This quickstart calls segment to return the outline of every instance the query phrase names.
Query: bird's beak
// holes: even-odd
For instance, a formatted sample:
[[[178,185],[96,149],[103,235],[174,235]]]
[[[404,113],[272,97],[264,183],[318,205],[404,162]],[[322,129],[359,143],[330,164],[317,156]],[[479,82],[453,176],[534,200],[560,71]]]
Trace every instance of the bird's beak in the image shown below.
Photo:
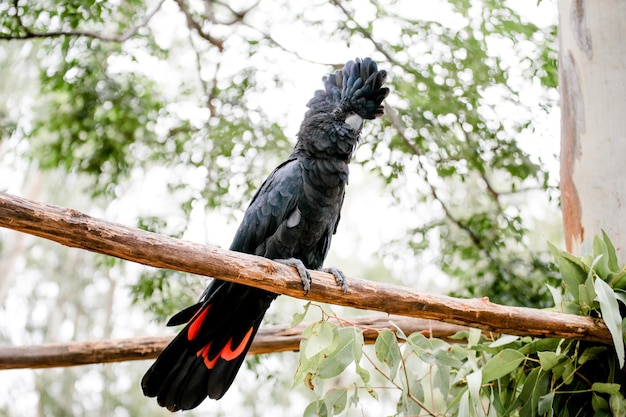
[[[354,131],[358,133],[361,131],[363,124],[363,118],[357,114],[352,114],[346,118],[345,123],[347,123]]]

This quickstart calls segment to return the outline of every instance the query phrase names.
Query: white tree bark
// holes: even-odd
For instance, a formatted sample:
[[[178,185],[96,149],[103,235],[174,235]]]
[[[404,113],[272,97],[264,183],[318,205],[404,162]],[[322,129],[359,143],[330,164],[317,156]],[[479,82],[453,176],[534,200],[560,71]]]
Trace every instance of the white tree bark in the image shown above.
[[[603,228],[613,241],[621,261],[626,263],[626,172],[623,161],[626,154],[626,0],[587,1],[583,0],[559,0],[560,19],[559,24],[560,48],[559,75],[560,81],[562,117],[561,156],[561,186],[563,215],[567,250],[579,255],[582,242],[600,233]]]

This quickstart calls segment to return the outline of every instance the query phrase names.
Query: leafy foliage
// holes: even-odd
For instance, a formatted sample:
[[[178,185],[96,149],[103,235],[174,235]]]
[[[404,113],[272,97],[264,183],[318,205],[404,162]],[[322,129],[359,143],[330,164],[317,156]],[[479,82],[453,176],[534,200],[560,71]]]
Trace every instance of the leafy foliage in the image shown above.
[[[474,2],[452,1],[449,6],[462,23],[397,16],[384,7],[378,7],[375,21],[385,21],[398,28],[398,38],[380,41],[381,31],[371,30],[346,13],[346,25],[351,32],[375,39],[377,48],[393,65],[393,96],[399,98],[392,106],[397,115],[390,114],[387,120],[394,133],[383,135],[384,140],[372,144],[364,163],[385,179],[389,189],[399,199],[417,201],[414,211],[426,214],[397,246],[414,248],[416,255],[430,248],[441,252],[437,262],[445,273],[460,280],[462,289],[456,295],[471,296],[490,296],[492,300],[503,304],[545,307],[550,299],[543,283],[549,272],[547,256],[528,247],[529,225],[519,206],[513,207],[514,197],[526,188],[549,189],[540,161],[534,160],[521,148],[518,136],[532,128],[532,116],[521,99],[522,90],[529,87],[511,74],[510,70],[523,68],[524,77],[543,79],[554,72],[554,62],[555,34],[524,21],[515,11],[499,1]],[[508,115],[504,109],[518,109]],[[505,52],[493,44],[505,46]],[[441,244],[436,250],[433,241]],[[554,87],[546,81],[545,87]]]
[[[603,319],[614,339],[614,347],[574,340],[542,339],[504,335],[493,341],[476,329],[454,335],[457,343],[427,338],[419,332],[406,336],[399,329],[394,333],[389,330],[380,331],[374,347],[375,358],[368,354],[358,330],[339,327],[326,321],[312,323],[307,329],[308,338],[301,343],[300,366],[296,374],[296,382],[303,382],[314,392],[316,399],[309,406],[309,415],[345,415],[349,406],[359,405],[358,392],[368,392],[374,399],[390,386],[395,388],[398,396],[395,415],[468,416],[623,416],[625,410],[623,313],[626,308],[624,281],[626,267],[618,265],[614,248],[607,235],[594,238],[592,253],[580,259],[550,246],[561,272],[562,284],[559,288],[552,288],[557,310]],[[384,381],[383,387],[371,387],[372,371]],[[324,385],[334,381],[339,374],[344,385],[325,389]],[[352,362],[357,371],[351,376],[344,375]],[[335,398],[344,398],[350,392],[352,397],[337,404]],[[367,370],[360,362],[365,358],[372,370]]]

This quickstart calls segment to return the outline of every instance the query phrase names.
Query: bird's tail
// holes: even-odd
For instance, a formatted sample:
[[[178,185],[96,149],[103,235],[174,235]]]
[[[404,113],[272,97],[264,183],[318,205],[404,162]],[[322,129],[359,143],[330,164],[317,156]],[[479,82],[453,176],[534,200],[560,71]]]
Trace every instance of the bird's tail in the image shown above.
[[[276,295],[268,292],[237,284],[220,281],[213,281],[202,296],[200,302],[180,312],[170,319],[167,325],[177,325],[187,323],[185,327],[164,350],[143,377],[142,386],[144,394],[149,397],[157,397],[158,404],[172,411],[191,409],[196,407],[208,396],[214,399],[220,399],[231,385],[243,361],[268,307]]]

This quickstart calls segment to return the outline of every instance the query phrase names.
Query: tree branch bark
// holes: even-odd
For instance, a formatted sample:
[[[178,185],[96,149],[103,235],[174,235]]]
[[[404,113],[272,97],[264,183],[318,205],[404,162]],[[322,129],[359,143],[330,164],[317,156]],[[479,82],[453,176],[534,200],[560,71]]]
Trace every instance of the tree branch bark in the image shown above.
[[[0,370],[27,368],[47,368],[150,359],[155,359],[172,339],[172,335],[163,336],[97,341],[57,343],[38,346],[20,346],[0,347]],[[460,326],[426,320],[396,316],[374,316],[347,321],[341,320],[340,324],[357,326],[363,330],[365,344],[373,344],[380,330],[398,327],[407,335],[419,331],[430,337],[445,338],[468,328]],[[285,326],[266,327],[259,330],[247,354],[260,354],[273,352],[298,351],[305,324],[292,328]]]
[[[571,338],[611,344],[611,336],[604,323],[591,318],[521,307],[509,307],[491,303],[487,298],[473,299],[461,299],[435,294],[429,294],[398,286],[348,277],[349,291],[345,295],[337,285],[332,275],[316,271],[310,272],[313,280],[309,294],[304,294],[299,276],[289,267],[261,257],[239,253],[164,236],[92,217],[75,210],[37,202],[0,192],[0,226],[48,239],[70,247],[75,247],[159,268],[167,268],[239,283],[306,300],[385,312],[404,316],[437,320],[453,324],[465,325],[496,333],[542,337]]]

